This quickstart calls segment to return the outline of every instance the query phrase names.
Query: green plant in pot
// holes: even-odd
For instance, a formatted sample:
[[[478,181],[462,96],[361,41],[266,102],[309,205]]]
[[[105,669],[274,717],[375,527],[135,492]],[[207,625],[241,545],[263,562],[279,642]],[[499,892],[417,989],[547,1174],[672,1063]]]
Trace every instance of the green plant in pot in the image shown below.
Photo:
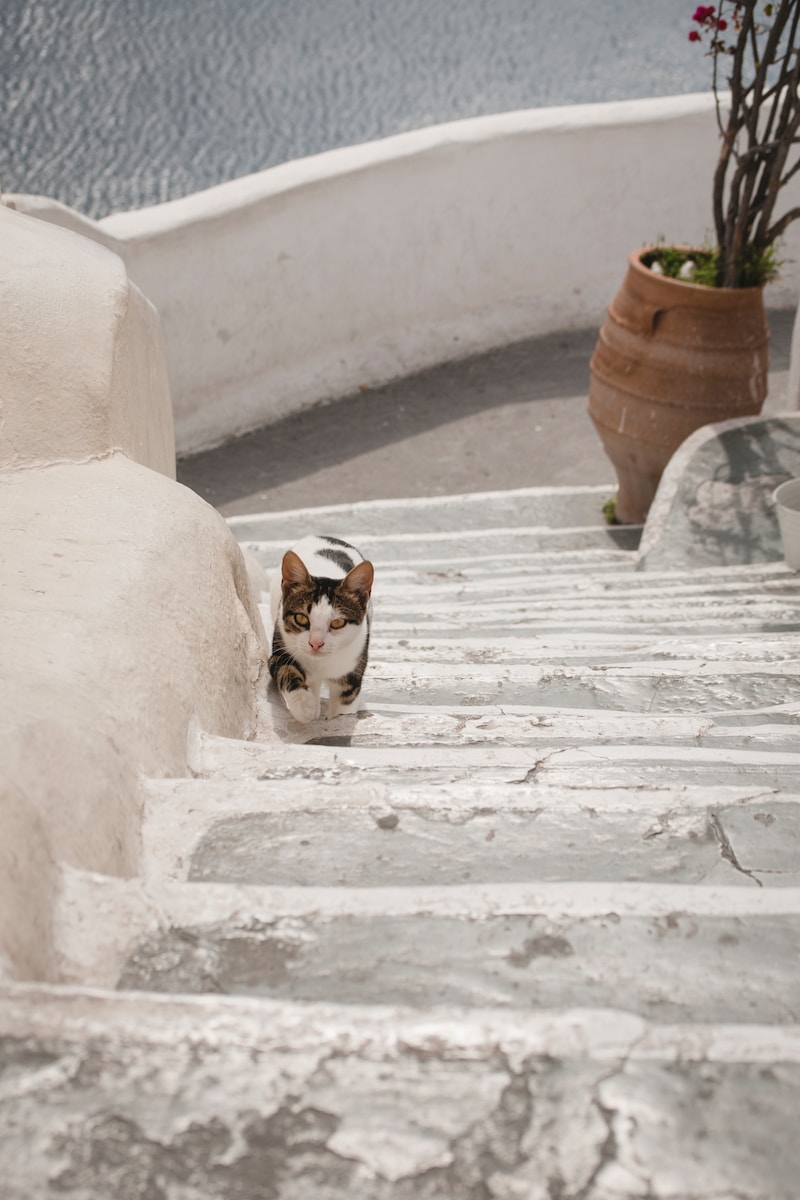
[[[611,304],[591,360],[589,412],[618,477],[616,519],[626,524],[643,522],[668,459],[691,432],[707,423],[759,413],[767,393],[768,336],[762,287],[778,270],[776,244],[790,223],[800,216],[800,206],[778,211],[782,189],[800,170],[800,0],[744,0],[696,8],[689,40],[705,46],[712,63],[712,81],[721,146],[712,181],[712,206],[716,244],[704,247],[654,245],[632,252],[621,289]]]

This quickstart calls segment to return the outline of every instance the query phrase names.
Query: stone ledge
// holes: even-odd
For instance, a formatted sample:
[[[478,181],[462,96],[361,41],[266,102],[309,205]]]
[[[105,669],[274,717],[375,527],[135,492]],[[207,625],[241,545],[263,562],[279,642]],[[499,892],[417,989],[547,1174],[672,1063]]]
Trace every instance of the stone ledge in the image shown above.
[[[705,426],[690,436],[673,456],[664,473],[646,523],[640,547],[639,568],[644,570],[717,566],[775,561],[783,557],[777,518],[771,498],[774,488],[786,479],[800,475],[800,413],[790,412],[775,417],[738,419]]]

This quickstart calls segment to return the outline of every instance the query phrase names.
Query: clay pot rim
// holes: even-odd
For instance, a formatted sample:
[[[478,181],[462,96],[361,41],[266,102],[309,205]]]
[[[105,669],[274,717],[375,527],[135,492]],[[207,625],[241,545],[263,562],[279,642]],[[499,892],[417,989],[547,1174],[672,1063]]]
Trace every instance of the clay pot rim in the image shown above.
[[[737,288],[727,286],[717,287],[693,283],[687,280],[675,279],[669,276],[656,274],[640,260],[646,254],[660,249],[669,248],[690,252],[695,251],[703,253],[704,248],[682,243],[646,244],[628,254],[628,266],[643,278],[654,279],[669,285],[676,285],[683,289],[690,289],[699,295],[713,294],[718,296],[751,295],[764,292],[765,283],[747,287]]]

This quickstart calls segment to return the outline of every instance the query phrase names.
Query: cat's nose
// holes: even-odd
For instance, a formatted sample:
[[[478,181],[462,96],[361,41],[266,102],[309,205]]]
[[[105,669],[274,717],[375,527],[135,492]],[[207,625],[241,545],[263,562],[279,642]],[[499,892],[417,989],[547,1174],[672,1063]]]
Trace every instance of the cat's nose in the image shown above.
[[[324,637],[312,634],[308,638],[310,647],[314,651],[321,649],[324,644]]]

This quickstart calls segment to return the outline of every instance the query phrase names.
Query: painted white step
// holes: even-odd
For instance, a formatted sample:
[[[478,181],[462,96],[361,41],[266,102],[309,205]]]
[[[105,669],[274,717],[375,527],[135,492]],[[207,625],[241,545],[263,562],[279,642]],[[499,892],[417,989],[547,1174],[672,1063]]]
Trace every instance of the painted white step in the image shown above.
[[[427,628],[420,621],[412,629],[380,628],[371,635],[372,662],[396,663],[419,662],[450,664],[477,663],[535,663],[596,665],[633,663],[641,660],[674,661],[697,661],[737,664],[748,662],[783,662],[800,660],[800,636],[796,633],[775,631],[757,638],[720,632],[703,635],[695,625],[684,634],[676,633],[666,634],[643,623],[622,622],[617,629],[537,629],[533,636],[524,630],[515,635],[500,627],[490,635],[466,634],[462,631]]]
[[[530,488],[402,500],[377,500],[273,513],[261,513],[229,518],[229,523],[239,541],[297,539],[297,529],[303,526],[305,531],[340,536],[345,528],[355,536],[377,536],[410,535],[420,531],[504,530],[531,527],[551,529],[595,526],[607,529],[602,507],[614,491],[603,486],[568,488]]]
[[[588,1200],[722,1200],[796,1200],[800,1161],[795,1119],[800,1101],[800,1032],[797,1027],[659,1025],[622,1012],[573,1010],[543,1013],[512,1009],[410,1011],[393,1007],[301,1005],[223,997],[179,997],[77,992],[18,987],[0,999],[6,1068],[0,1103],[0,1166],[7,1200],[67,1194],[77,1200],[146,1195],[201,1200],[214,1196],[286,1200],[552,1200],[557,1195]]]
[[[689,747],[654,744],[603,744],[580,746],[513,746],[495,745],[380,747],[334,744],[253,743],[204,737],[195,749],[193,772],[202,778],[239,779],[316,780],[350,786],[363,779],[394,786],[406,783],[450,783],[473,778],[487,785],[496,783],[543,784],[576,788],[656,787],[660,784],[738,785],[797,791],[800,778],[800,751]]]
[[[354,747],[507,746],[546,747],[612,743],[726,748],[763,748],[766,752],[799,750],[800,701],[770,707],[682,713],[675,705],[663,712],[649,710],[640,712],[611,709],[530,707],[508,705],[458,706],[366,705],[356,715],[318,720],[299,726],[275,693],[271,704],[261,719],[258,741]]]
[[[638,881],[772,887],[800,886],[800,795],[752,792],[734,788],[654,788],[650,793],[621,789],[601,792],[467,783],[396,788],[367,783],[343,791],[335,785],[301,782],[291,788],[269,781],[232,785],[215,781],[151,781],[147,790],[142,854],[152,883],[188,880],[271,886],[415,887],[428,885],[576,881]]]
[[[151,992],[241,994],[304,1002],[434,1007],[619,1008],[657,1022],[796,1024],[800,1019],[796,964],[800,955],[800,889],[575,882],[362,888],[245,887],[226,884],[168,884],[150,892],[139,883],[68,872],[64,888],[72,926],[59,938],[65,982]]]
[[[486,706],[496,703],[553,710],[562,708],[617,709],[628,711],[722,712],[800,703],[800,665],[797,660],[773,662],[709,663],[703,659],[572,666],[485,662],[455,663],[450,666],[427,662],[370,662],[362,693],[364,703],[389,704]]]
[[[331,529],[332,534],[352,543],[367,557],[382,568],[416,563],[430,571],[461,569],[472,562],[492,556],[497,562],[512,565],[524,556],[531,562],[539,561],[542,566],[571,571],[581,562],[587,565],[613,564],[621,569],[634,569],[633,553],[638,543],[638,530],[625,528],[613,533],[601,527],[582,527],[559,529],[544,527],[524,527],[512,530],[506,527],[448,532],[426,532],[379,537],[369,533],[357,535],[348,528]],[[287,530],[287,535],[274,540],[242,538],[241,544],[250,551],[268,568],[279,564],[284,551],[307,534],[327,531],[299,524]]]

